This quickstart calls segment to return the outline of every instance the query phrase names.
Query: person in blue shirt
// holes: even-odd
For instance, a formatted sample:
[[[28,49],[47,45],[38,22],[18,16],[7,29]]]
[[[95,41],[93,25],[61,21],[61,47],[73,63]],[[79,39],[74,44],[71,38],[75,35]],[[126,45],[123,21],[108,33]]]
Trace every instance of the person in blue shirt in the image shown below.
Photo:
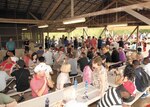
[[[6,49],[11,52],[15,55],[15,43],[12,39],[11,37],[8,42],[6,44]]]

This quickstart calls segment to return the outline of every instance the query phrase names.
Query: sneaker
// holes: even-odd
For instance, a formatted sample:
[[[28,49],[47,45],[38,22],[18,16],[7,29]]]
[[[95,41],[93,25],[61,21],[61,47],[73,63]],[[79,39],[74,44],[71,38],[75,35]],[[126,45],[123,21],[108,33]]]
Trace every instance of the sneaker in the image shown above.
[[[23,101],[25,101],[25,99],[22,95],[18,100],[18,104],[19,103]]]

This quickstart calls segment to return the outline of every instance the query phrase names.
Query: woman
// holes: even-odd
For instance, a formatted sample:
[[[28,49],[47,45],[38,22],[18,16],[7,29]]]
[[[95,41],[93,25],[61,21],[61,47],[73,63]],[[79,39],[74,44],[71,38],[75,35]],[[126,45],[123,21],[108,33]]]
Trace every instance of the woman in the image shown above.
[[[57,80],[57,88],[58,90],[63,89],[65,84],[71,83],[69,77],[69,73],[71,70],[71,66],[72,65],[68,64],[67,59],[65,59],[63,64],[62,65],[60,69],[61,73],[58,75]]]
[[[123,83],[124,82],[125,82],[129,80],[133,82],[135,77],[135,70],[133,66],[133,65],[130,64],[126,66],[123,72],[123,75],[120,71],[116,71],[116,82],[115,83],[119,85]]]
[[[34,52],[31,56],[31,60],[29,62],[29,67],[33,67],[33,68],[37,65],[38,61],[38,56],[36,52]]]
[[[92,73],[92,83],[94,87],[99,89],[100,91],[100,96],[103,96],[105,92],[108,88],[108,85],[107,72],[106,68],[102,65],[102,59],[99,57],[95,57],[92,61],[93,72]]]
[[[29,51],[25,51],[24,54],[23,59],[25,63],[26,67],[29,67],[29,63],[31,59],[30,60],[30,56]]]

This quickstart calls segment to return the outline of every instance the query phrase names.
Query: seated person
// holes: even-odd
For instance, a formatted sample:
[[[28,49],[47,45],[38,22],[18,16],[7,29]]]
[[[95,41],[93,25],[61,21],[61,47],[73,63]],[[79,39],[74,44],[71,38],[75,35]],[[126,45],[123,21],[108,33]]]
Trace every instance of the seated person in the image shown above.
[[[26,67],[29,67],[29,62],[31,61],[29,51],[25,51],[24,54],[23,59],[25,63]]]
[[[115,49],[117,48],[113,48],[112,55],[111,56],[112,62],[119,62],[120,61],[119,56],[119,52]]]
[[[20,59],[19,58],[15,56],[13,52],[10,51],[9,53],[9,57],[10,56],[12,61],[15,62],[16,62]]]
[[[84,67],[87,65],[88,65],[88,60],[85,53],[82,52],[80,57],[78,61],[79,67],[80,65],[80,70],[83,72]]]
[[[92,64],[88,64],[90,65],[85,66],[83,70],[83,81],[86,82],[87,80],[88,84],[92,84]]]
[[[128,81],[129,80],[133,82],[134,82],[135,76],[134,72],[135,74],[135,69],[134,69],[133,65],[127,65],[124,70],[122,75],[120,71],[116,71],[115,74],[116,72],[116,84],[120,85],[121,84],[124,82]]]
[[[131,81],[127,81],[125,82],[119,86],[115,88],[114,87],[109,89],[105,95],[98,101],[97,107],[110,107],[114,106],[115,107],[121,105],[119,106],[124,105],[123,103],[123,99],[130,99],[134,94],[135,89],[136,89],[134,85]]]
[[[10,97],[9,96],[2,93],[0,93],[0,107],[17,107],[17,103],[16,100]]]
[[[63,97],[64,107],[87,107],[87,105],[83,103],[79,102],[76,101],[76,92],[74,88],[66,88],[63,93]]]
[[[0,63],[0,70],[5,71],[9,76],[12,70],[12,68],[15,64],[15,62],[11,60],[11,57],[8,58],[8,59]]]
[[[67,63],[67,59],[66,58],[60,69],[61,73],[58,75],[57,80],[57,88],[58,90],[63,89],[64,85],[70,83],[71,83],[70,81],[69,74],[70,70],[71,72],[71,65]]]
[[[25,66],[25,62],[22,60],[21,60],[17,61],[18,70],[17,68],[13,73],[12,71],[11,76],[15,76],[16,80],[16,86],[17,92],[21,92],[26,90],[30,87],[29,80],[30,73],[29,70],[24,68]],[[24,100],[24,96],[22,94],[18,102],[20,102]]]
[[[111,62],[111,56],[109,52],[109,48],[106,46],[102,46],[102,50],[103,56],[104,54],[106,58],[106,62]]]
[[[121,47],[118,49],[119,53],[119,57],[120,61],[125,62],[126,61],[126,57],[125,53]]]
[[[43,95],[48,94],[48,90],[49,90],[48,86],[52,88],[53,88],[53,84],[49,84],[48,81],[49,81],[51,77],[47,78],[46,79],[45,71],[46,73],[45,68],[45,66],[37,65],[35,68],[34,73],[35,71],[35,73],[31,81],[30,80],[30,85],[32,92],[32,97],[39,97]]]
[[[6,72],[2,71],[0,71],[0,92],[4,92],[6,87],[6,82],[9,78],[9,76]]]
[[[32,52],[31,59],[30,61],[29,59],[29,67],[33,67],[34,68],[38,63],[38,56],[36,52],[34,52],[33,54]]]
[[[108,88],[108,83],[107,72],[106,68],[102,65],[102,61],[101,57],[97,57],[93,59],[92,62],[93,71],[92,74],[92,83],[94,87],[99,89],[100,91],[100,96],[104,96],[103,95]]]
[[[148,57],[146,57],[145,59],[144,57],[143,64],[144,62],[144,67],[143,67],[146,73],[150,76],[150,61]]]
[[[44,52],[43,47],[41,46],[40,46],[38,51],[36,52],[39,58],[40,57],[44,54]]]
[[[77,67],[77,58],[75,58],[75,56],[71,54],[69,54],[69,57],[68,62],[71,66],[71,73],[70,71],[69,76],[76,76],[78,74]]]

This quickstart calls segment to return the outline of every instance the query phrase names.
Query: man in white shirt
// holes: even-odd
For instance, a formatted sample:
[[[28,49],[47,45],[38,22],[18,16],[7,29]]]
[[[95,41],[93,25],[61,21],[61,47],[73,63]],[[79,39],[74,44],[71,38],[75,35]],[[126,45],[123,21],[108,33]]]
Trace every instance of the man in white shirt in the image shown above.
[[[0,92],[4,91],[6,87],[6,82],[9,78],[8,74],[6,72],[2,71],[0,71]]]
[[[150,76],[150,61],[148,57],[147,57],[143,59],[144,67],[143,67],[146,73]]]
[[[44,52],[43,57],[45,57],[45,62],[46,64],[51,66],[52,64],[53,66],[53,57],[52,59],[53,53],[51,51],[51,49],[50,51],[47,47],[45,50],[45,54]]]

